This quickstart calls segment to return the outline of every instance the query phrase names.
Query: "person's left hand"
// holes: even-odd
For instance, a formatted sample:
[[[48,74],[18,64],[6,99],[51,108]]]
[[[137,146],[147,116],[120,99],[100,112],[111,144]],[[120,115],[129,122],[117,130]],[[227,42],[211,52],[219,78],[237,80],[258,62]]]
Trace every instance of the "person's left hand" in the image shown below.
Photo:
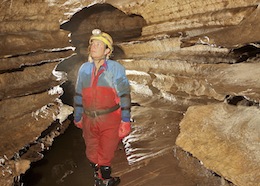
[[[126,122],[122,121],[120,124],[119,128],[119,132],[118,135],[119,133],[119,138],[122,139],[128,135],[129,135],[129,134],[131,131],[131,126],[130,122]]]

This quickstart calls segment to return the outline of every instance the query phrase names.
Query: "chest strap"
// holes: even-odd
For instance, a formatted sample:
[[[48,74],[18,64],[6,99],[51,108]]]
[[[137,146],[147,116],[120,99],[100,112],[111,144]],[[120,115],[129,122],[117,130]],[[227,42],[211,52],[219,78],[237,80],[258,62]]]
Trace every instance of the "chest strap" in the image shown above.
[[[93,118],[98,117],[96,116],[107,114],[115,111],[120,108],[120,105],[118,104],[110,108],[106,109],[96,110],[92,110],[84,109],[84,113],[88,116],[92,117]]]

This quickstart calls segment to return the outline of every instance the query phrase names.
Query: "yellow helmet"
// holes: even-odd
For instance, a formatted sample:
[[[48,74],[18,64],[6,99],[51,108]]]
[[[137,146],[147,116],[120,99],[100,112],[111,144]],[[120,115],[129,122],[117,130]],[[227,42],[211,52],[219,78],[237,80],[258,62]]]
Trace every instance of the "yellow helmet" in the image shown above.
[[[110,54],[112,53],[113,49],[113,42],[112,37],[108,34],[104,32],[100,32],[102,31],[99,29],[94,29],[92,32],[92,36],[90,38],[89,42],[91,45],[92,40],[97,39],[95,40],[99,40],[106,44],[110,50]]]

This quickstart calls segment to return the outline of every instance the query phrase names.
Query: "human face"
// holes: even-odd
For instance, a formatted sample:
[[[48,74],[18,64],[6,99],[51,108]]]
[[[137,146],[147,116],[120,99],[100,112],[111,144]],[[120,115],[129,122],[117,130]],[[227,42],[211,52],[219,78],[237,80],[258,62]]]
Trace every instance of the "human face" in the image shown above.
[[[97,59],[104,58],[107,54],[108,53],[107,50],[106,46],[102,41],[98,40],[94,40],[91,42],[90,49],[90,54],[93,59]]]

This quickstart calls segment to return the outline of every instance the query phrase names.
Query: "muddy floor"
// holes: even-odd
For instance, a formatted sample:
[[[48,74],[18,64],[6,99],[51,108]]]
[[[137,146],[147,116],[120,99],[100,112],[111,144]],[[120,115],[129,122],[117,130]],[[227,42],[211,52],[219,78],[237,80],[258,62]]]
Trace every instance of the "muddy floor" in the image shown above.
[[[183,117],[189,104],[183,106],[183,100],[180,105],[177,101],[165,101],[165,99],[139,96],[133,96],[132,103],[133,103],[132,112],[133,124],[132,133],[120,143],[112,166],[114,176],[120,176],[121,180],[120,186],[225,186],[232,185],[214,173],[204,168],[200,161],[195,158],[190,154],[177,147],[174,142],[179,133],[179,123]],[[94,182],[91,169],[85,155],[85,149],[84,142],[81,136],[81,130],[76,128],[72,123],[64,134],[55,139],[54,143],[50,150],[44,153],[44,158],[40,161],[32,164],[32,168],[28,170],[26,174],[21,177],[21,183],[25,186],[60,186],[93,186]]]

